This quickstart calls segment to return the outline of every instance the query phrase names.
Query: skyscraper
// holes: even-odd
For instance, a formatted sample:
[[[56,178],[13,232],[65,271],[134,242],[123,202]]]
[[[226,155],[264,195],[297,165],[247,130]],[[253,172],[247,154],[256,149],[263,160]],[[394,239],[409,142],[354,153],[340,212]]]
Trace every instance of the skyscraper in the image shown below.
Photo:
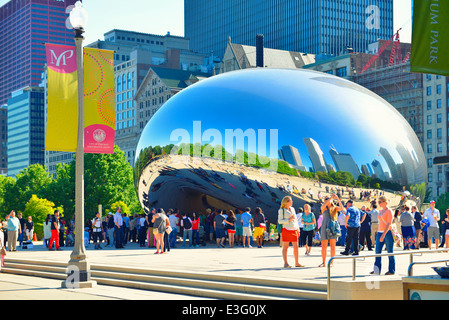
[[[393,35],[393,0],[339,0],[329,1],[255,0],[184,0],[185,20],[185,36],[191,39],[191,49],[201,52],[212,52],[219,57],[223,55],[229,35],[235,43],[255,46],[256,34],[264,34],[266,47],[276,49],[316,54],[324,53],[338,55],[347,52],[348,47],[357,52],[366,52],[370,43],[376,42],[379,38],[388,39]]]
[[[43,165],[45,156],[44,150],[45,140],[44,115],[44,88],[38,87],[28,87],[12,93],[12,98],[8,100],[8,110],[7,114],[8,120],[8,140],[7,144],[8,166],[8,176],[15,176],[23,169],[32,164],[39,163]]]
[[[351,173],[354,179],[357,180],[360,174],[360,171],[356,163],[353,158],[350,154],[338,153],[336,149],[335,148],[331,148],[329,152],[338,171],[347,172]]]
[[[279,151],[278,153],[281,157],[281,159],[286,161],[289,164],[302,171],[307,171],[305,167],[302,162],[298,149],[290,145],[286,145],[288,146],[283,146]]]
[[[324,158],[324,155],[320,147],[316,141],[311,138],[304,138],[303,140],[306,146],[311,161],[313,166],[314,172],[323,172],[327,173],[328,172],[326,162]]]
[[[0,86],[0,105],[6,103],[13,91],[29,86],[38,86],[41,81],[41,76],[46,60],[45,49],[43,43],[51,43],[67,45],[74,45],[72,30],[66,28],[67,7],[74,4],[77,0],[11,0],[0,8],[0,73],[1,77]]]

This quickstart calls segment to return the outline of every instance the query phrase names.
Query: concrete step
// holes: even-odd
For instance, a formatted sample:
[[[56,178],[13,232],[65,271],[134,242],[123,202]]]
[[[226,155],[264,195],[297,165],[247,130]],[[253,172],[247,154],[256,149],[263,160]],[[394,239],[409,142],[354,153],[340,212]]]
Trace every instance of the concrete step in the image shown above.
[[[325,286],[316,284],[285,281],[279,281],[271,279],[260,279],[248,277],[222,276],[224,275],[189,272],[182,272],[98,265],[91,265],[91,278],[99,284],[165,292],[184,294],[202,297],[233,300],[242,299],[246,300],[251,299],[255,300],[266,299],[294,299],[325,300],[327,295]],[[49,261],[42,261],[15,259],[9,259],[1,272],[65,280],[67,263],[56,263]]]

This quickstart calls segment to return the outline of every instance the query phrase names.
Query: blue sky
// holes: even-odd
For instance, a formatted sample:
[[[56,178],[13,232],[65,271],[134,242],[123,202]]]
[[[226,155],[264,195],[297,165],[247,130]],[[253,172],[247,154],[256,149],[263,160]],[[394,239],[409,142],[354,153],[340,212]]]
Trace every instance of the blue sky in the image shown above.
[[[87,45],[99,39],[104,40],[103,34],[115,28],[155,34],[164,35],[169,31],[173,35],[184,36],[184,17],[183,12],[184,0],[130,0],[126,1],[120,0],[83,0],[84,6],[89,15],[89,19],[85,35]],[[406,42],[411,42],[411,6],[412,0],[394,0],[395,26],[395,30],[401,27],[404,29],[401,33],[401,41]],[[0,6],[9,1],[6,0],[0,0]]]

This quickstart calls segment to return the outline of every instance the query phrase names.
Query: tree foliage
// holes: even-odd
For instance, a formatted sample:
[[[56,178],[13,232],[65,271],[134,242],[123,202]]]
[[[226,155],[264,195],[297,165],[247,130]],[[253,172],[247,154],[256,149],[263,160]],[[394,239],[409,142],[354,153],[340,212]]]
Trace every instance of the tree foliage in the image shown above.
[[[42,209],[56,206],[64,211],[66,220],[70,219],[75,214],[75,160],[68,164],[61,164],[57,166],[56,178],[51,177],[42,165],[31,165],[16,176],[16,179],[0,177],[0,212],[5,215],[12,210],[32,212],[31,216],[37,220],[45,219],[47,210]],[[122,152],[116,145],[113,154],[85,154],[84,188],[85,204],[85,219],[92,219],[100,204],[105,208],[110,207],[115,203],[120,201],[129,208],[130,213],[141,210],[134,187],[132,167],[127,163],[123,150]]]

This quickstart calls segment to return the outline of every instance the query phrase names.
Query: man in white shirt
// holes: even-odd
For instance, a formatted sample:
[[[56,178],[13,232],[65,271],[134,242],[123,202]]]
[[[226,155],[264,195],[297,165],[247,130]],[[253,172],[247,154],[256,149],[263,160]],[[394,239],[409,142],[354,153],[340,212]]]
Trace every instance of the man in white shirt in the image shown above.
[[[430,225],[427,229],[428,241],[428,248],[431,249],[432,239],[433,238],[435,239],[436,249],[438,249],[439,245],[439,240],[440,234],[438,222],[441,219],[439,210],[435,208],[435,201],[432,200],[430,203],[430,208],[426,209],[423,215],[423,218],[428,220]]]
[[[114,216],[115,231],[116,237],[116,247],[117,249],[124,248],[123,245],[123,239],[124,235],[123,228],[123,218],[121,212],[121,208],[119,207],[117,207],[116,212]]]

